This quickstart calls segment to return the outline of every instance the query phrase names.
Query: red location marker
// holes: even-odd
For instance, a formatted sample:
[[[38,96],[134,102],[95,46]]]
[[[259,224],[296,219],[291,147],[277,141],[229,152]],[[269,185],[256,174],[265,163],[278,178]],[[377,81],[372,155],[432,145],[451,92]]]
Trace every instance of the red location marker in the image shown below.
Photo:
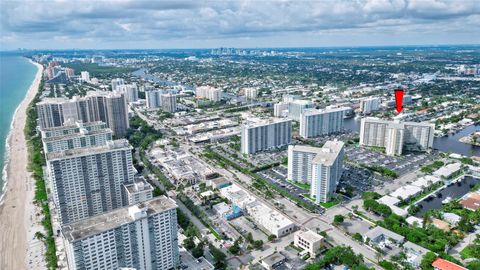
[[[394,90],[395,94],[396,106],[396,110],[399,114],[401,112],[403,108],[402,107],[403,102],[404,90],[402,89],[396,89]]]

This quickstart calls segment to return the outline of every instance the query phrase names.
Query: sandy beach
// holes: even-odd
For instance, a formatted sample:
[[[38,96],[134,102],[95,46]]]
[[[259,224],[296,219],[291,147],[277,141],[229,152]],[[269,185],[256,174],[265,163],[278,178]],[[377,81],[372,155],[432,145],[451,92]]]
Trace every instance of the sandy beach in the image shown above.
[[[27,171],[28,155],[24,133],[24,129],[26,118],[26,109],[37,93],[43,70],[42,66],[35,63],[38,68],[35,79],[31,85],[24,99],[17,109],[13,119],[12,129],[8,139],[9,150],[9,158],[6,170],[7,174],[7,183],[5,189],[4,201],[0,207],[0,269],[41,269],[42,267],[26,266],[26,260],[27,248],[31,240],[32,230],[38,226],[35,222],[35,206],[33,205],[34,189],[34,180]]]

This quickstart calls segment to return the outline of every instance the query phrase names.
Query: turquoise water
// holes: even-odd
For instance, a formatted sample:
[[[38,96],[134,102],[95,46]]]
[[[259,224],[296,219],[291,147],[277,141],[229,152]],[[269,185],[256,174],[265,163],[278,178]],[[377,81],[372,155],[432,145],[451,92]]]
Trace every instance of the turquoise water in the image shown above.
[[[1,195],[4,183],[4,171],[3,171],[5,160],[6,148],[5,146],[7,137],[10,130],[12,118],[17,107],[22,101],[35,77],[37,70],[36,66],[31,63],[25,58],[18,56],[4,54],[0,53],[0,168],[2,176],[0,179],[0,193]]]

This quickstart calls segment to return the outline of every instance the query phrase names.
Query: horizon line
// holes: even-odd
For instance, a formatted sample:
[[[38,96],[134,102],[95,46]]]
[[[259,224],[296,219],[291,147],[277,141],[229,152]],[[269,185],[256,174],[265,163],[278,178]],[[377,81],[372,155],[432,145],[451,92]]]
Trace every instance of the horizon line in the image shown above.
[[[240,47],[226,46],[208,47],[174,48],[67,48],[45,49],[47,48],[39,49],[33,49],[21,48],[6,50],[0,50],[0,53],[5,52],[16,52],[39,51],[103,51],[126,50],[124,51],[141,50],[151,51],[158,50],[207,50],[224,48],[241,49],[257,49],[255,50],[264,49],[326,49],[333,48],[337,49],[346,48],[375,48],[382,47],[386,48],[403,47],[446,47],[450,46],[467,47],[475,47],[480,46],[480,43],[474,43],[452,44],[441,43],[439,44],[410,44],[388,45],[367,45],[347,46],[343,45],[323,46],[286,46],[264,47]]]

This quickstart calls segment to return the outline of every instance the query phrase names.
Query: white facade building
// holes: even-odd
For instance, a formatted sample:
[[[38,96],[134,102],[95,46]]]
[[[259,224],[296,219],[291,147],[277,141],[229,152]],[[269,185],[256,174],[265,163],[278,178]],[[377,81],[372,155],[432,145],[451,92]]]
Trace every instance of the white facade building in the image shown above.
[[[360,133],[360,145],[382,147],[385,149],[387,155],[402,155],[403,150],[420,151],[428,151],[432,148],[435,128],[434,124],[426,123],[392,121],[383,120],[376,118],[368,117],[362,119]]]
[[[288,117],[293,120],[298,121],[299,121],[301,113],[306,109],[312,108],[314,107],[314,103],[310,100],[294,100],[288,103]]]
[[[71,99],[63,98],[45,98],[40,102],[36,104],[38,118],[40,129],[63,126],[66,121],[81,121],[86,123],[100,121],[105,122],[112,131],[115,136],[123,136],[129,127],[128,110],[126,99],[124,93],[118,92],[96,91],[89,91],[85,97],[80,97],[76,96]]]
[[[267,120],[262,120],[257,122],[244,124],[241,130],[241,152],[244,154],[252,154],[260,151],[267,150],[287,145],[291,142],[292,134],[292,120],[288,119],[269,119]]]
[[[196,88],[196,96],[199,98],[204,98],[212,101],[217,102],[221,101],[223,92],[222,91],[222,90],[209,86],[201,86]]]
[[[315,203],[328,202],[335,191],[343,171],[343,163],[344,143],[340,141],[327,141],[322,148],[306,146],[289,146],[288,155],[288,179],[298,182],[305,183],[310,185],[310,196],[315,199]]]
[[[324,244],[325,240],[323,236],[319,235],[312,231],[309,230],[305,231],[299,231],[295,232],[294,237],[294,245],[306,251],[309,253],[311,258],[315,258],[319,253],[321,248]]]
[[[360,103],[360,108],[363,114],[370,114],[371,112],[378,111],[380,108],[381,101],[380,98],[376,97],[371,97],[363,99],[362,99]]]
[[[90,82],[90,75],[88,71],[81,71],[81,80],[84,82]]]
[[[122,86],[126,84],[125,83],[124,79],[120,78],[114,78],[116,79],[112,79],[111,84],[112,91],[116,91],[121,90]]]
[[[172,113],[176,112],[177,108],[177,95],[171,93],[161,94],[161,106],[163,111],[167,112]]]
[[[138,270],[175,269],[179,266],[179,256],[177,234],[177,219],[176,210],[177,206],[173,200],[164,196],[160,196],[148,201],[115,210],[70,224],[62,227],[62,232],[64,239],[68,265],[70,270],[79,270],[83,269],[96,270],[131,268]]]
[[[124,92],[128,103],[130,103],[138,101],[138,88],[136,84],[134,83],[132,84],[128,84],[120,86],[119,85],[120,91]]]
[[[147,108],[151,109],[160,108],[162,104],[161,99],[162,93],[163,95],[163,90],[155,89],[151,90],[145,91],[146,101]]]
[[[64,126],[42,129],[41,132],[43,147],[45,153],[58,152],[70,149],[105,145],[107,142],[112,140],[112,133],[111,129],[107,128],[105,122],[95,122],[85,123],[77,121],[78,122],[66,122]]]
[[[320,110],[312,109],[308,109],[303,111],[300,116],[300,135],[304,138],[309,138],[337,133],[342,131],[344,126],[344,118],[346,111],[350,108],[344,107],[340,107],[338,108],[333,108]]]
[[[251,216],[256,223],[268,230],[269,233],[274,235],[279,238],[294,232],[296,228],[294,223],[289,219],[279,212],[269,207],[263,203],[258,201],[254,201],[256,202],[251,203],[246,206],[247,213]]]
[[[124,206],[122,184],[133,182],[135,171],[132,160],[132,148],[126,139],[110,141],[105,145],[65,150],[60,152],[52,152],[46,154],[48,178],[48,183],[52,191],[54,202],[58,211],[60,223],[66,224],[109,211]]]
[[[257,98],[258,94],[258,89],[254,88],[245,88],[244,90],[245,96],[247,99],[252,100]]]
[[[281,102],[274,104],[274,116],[277,117],[286,117],[288,114],[288,103],[284,102]]]
[[[126,197],[125,195],[126,199],[125,205],[131,205],[146,201],[147,201],[153,198],[153,187],[142,177],[143,178],[138,178],[132,183],[124,184],[124,186]]]

